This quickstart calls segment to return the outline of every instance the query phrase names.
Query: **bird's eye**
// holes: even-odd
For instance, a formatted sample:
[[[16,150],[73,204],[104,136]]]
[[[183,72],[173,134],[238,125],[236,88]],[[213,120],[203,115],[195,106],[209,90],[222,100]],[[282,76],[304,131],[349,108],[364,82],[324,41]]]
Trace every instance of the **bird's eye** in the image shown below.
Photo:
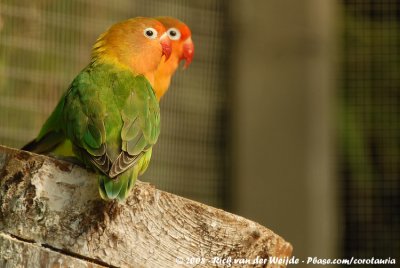
[[[167,32],[170,39],[173,40],[179,40],[181,36],[181,34],[179,30],[175,28],[169,28]]]
[[[144,31],[144,36],[150,39],[154,39],[157,38],[157,34],[158,34],[156,30],[153,28],[146,28]]]

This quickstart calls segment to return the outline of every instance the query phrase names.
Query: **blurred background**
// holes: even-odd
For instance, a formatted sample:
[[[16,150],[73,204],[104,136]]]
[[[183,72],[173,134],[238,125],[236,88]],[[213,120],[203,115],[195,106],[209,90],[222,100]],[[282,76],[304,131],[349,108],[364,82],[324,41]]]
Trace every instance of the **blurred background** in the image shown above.
[[[395,258],[400,261],[400,2],[396,0],[252,0],[208,0],[198,1],[176,0],[62,0],[56,1],[0,0],[0,144],[18,148],[36,136],[40,128],[73,78],[89,61],[90,49],[97,36],[115,22],[135,16],[175,16],[188,24],[192,30],[195,44],[195,57],[190,69],[176,73],[170,90],[161,101],[162,132],[153,154],[152,164],[142,180],[150,182],[160,189],[230,211],[265,225],[292,243],[296,257]]]

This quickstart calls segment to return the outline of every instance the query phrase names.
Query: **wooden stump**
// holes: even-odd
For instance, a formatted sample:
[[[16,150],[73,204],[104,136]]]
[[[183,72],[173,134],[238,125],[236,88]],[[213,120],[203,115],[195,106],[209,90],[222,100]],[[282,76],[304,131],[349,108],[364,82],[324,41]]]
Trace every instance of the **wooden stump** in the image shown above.
[[[132,194],[125,203],[105,202],[99,198],[96,175],[72,164],[47,157],[0,146],[0,267],[195,267],[225,267],[231,259],[231,265],[240,267],[256,265],[235,264],[234,261],[250,261],[258,257],[265,259],[273,256],[282,258],[289,257],[292,251],[292,246],[270,230],[254,222],[221,210],[165,192],[155,189],[152,185],[138,181]],[[255,267],[285,267],[279,264],[261,264]]]

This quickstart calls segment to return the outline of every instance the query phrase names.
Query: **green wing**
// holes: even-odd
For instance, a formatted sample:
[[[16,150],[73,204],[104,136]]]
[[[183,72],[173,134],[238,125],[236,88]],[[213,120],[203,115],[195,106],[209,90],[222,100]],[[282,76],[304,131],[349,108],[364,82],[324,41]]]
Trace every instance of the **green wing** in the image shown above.
[[[74,80],[66,97],[65,107],[63,111],[63,116],[65,123],[64,127],[66,135],[72,142],[75,147],[78,151],[78,155],[85,161],[98,163],[100,171],[105,172],[111,164],[105,159],[102,163],[99,159],[106,154],[106,132],[104,122],[107,115],[105,105],[101,101],[99,94],[102,89],[92,80],[90,69],[82,71]],[[96,160],[89,161],[92,158]]]
[[[42,127],[39,134],[37,138],[33,140],[29,143],[25,145],[22,149],[23,150],[29,151],[37,153],[49,153],[65,140],[65,136],[62,130],[62,112],[64,107],[65,101],[65,94],[60,100],[56,107],[50,116]]]
[[[152,89],[145,77],[141,76],[137,76],[135,79],[135,84],[132,90],[129,94],[121,110],[121,116],[123,123],[121,131],[121,152],[116,160],[113,164],[108,175],[112,178],[123,172],[135,164],[136,161],[156,143],[160,129],[160,117],[159,106]]]
[[[128,71],[119,72],[115,71],[109,66],[103,66],[82,73],[75,80],[71,90],[66,99],[64,114],[66,121],[66,130],[67,136],[77,148],[80,156],[90,163],[108,178],[113,179],[133,167],[137,162],[156,142],[160,131],[160,121],[159,106],[151,86],[145,77],[140,75],[135,77]]]

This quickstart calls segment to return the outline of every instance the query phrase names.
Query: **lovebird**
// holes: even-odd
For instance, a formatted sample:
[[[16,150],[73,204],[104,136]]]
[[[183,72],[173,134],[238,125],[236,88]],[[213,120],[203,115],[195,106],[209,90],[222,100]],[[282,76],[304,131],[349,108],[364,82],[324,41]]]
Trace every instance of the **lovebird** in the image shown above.
[[[167,61],[171,55],[171,41],[162,23],[152,18],[137,17],[120,22],[112,26],[104,33],[99,36],[92,49],[91,62],[75,78],[40,131],[36,139],[22,148],[33,152],[77,157],[79,161],[94,170],[98,175],[99,194],[104,200],[113,200],[124,201],[133,187],[138,176],[146,170],[149,164],[153,146],[157,141],[160,131],[160,112],[159,105],[154,89],[156,72],[161,62]]]
[[[185,60],[184,68],[186,69],[192,61],[194,54],[194,44],[192,40],[192,36],[190,28],[184,23],[176,18],[164,16],[165,17],[154,17],[162,23],[167,30],[167,33],[171,41],[171,45],[172,49],[171,55],[168,61],[161,61],[156,72],[155,78],[155,82],[154,87],[157,99],[161,99],[161,98],[169,88],[172,77],[178,67],[181,60]]]

